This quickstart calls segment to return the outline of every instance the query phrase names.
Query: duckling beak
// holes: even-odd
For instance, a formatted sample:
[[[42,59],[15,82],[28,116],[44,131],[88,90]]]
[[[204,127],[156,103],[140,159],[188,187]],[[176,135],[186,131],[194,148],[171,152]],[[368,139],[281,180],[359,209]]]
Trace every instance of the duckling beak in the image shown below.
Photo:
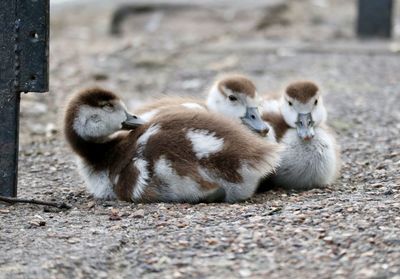
[[[300,113],[299,112],[298,117],[296,124],[297,128],[297,132],[300,138],[307,141],[312,139],[313,138],[315,134],[314,127],[314,121],[313,121],[311,113]]]
[[[257,107],[247,107],[246,113],[244,117],[241,117],[242,123],[249,127],[250,129],[264,137],[268,134],[269,130],[269,128],[267,124],[263,121],[260,115]]]
[[[127,130],[135,128],[140,126],[144,124],[145,122],[144,120],[134,115],[132,115],[125,111],[127,118],[123,123],[122,121],[122,128]]]

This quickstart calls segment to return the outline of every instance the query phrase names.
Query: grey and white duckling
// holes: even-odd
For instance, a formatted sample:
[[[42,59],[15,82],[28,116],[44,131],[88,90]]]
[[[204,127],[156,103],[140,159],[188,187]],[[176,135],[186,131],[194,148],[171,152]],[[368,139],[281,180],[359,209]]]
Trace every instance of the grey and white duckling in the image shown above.
[[[189,113],[184,109],[162,113],[145,124],[141,119],[128,113],[124,104],[114,93],[97,88],[83,91],[74,96],[68,104],[65,117],[65,135],[67,141],[78,158],[80,171],[87,185],[88,190],[95,198],[115,199],[137,202],[234,202],[244,200],[252,196],[261,178],[272,172],[277,165],[279,146],[256,137],[245,127],[229,119],[219,119],[209,112],[195,111]],[[124,129],[131,129],[126,132],[118,132]]]
[[[257,133],[271,141],[275,141],[275,137],[274,133],[269,124],[262,120],[259,110],[261,99],[258,95],[255,85],[250,79],[242,75],[228,75],[216,80],[209,91],[206,101],[199,99],[192,98],[166,97],[146,105],[137,110],[139,116],[148,121],[162,111],[168,110],[177,105],[180,105],[188,109],[201,110],[207,110],[228,117],[244,124],[253,131]]]
[[[340,156],[339,147],[336,141],[334,132],[326,125],[327,113],[319,88],[313,82],[307,81],[301,81],[290,84],[286,89],[279,103],[279,112],[273,111],[263,113],[263,119],[271,124],[277,136],[278,142],[282,144],[284,148],[281,157],[280,165],[275,173],[270,177],[275,185],[294,189],[306,189],[328,185],[334,182],[338,175],[340,168]]]

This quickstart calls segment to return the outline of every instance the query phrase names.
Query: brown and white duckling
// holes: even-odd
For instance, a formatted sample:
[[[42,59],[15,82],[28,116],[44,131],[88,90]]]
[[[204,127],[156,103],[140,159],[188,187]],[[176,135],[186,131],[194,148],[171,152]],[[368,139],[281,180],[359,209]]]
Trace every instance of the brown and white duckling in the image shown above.
[[[180,105],[188,109],[203,110],[207,110],[240,121],[252,130],[271,141],[275,141],[275,136],[273,131],[269,125],[262,120],[259,111],[260,99],[256,90],[254,83],[246,77],[241,75],[228,75],[216,81],[211,88],[205,102],[199,99],[189,98],[170,97],[164,98],[140,108],[137,111],[140,117],[146,120],[149,120],[160,112],[171,108],[171,106]]]
[[[68,104],[65,119],[65,133],[68,143],[79,158],[79,167],[90,193],[97,198],[117,198],[123,200],[137,202],[200,202],[221,201],[232,202],[244,200],[253,195],[260,179],[265,175],[271,173],[277,165],[279,146],[256,137],[245,127],[229,119],[215,117],[212,113],[199,111],[188,112],[184,109],[159,114],[152,120],[145,124],[138,118],[127,113],[125,106],[117,96],[111,92],[100,89],[89,89],[81,92],[74,96]],[[118,132],[125,127],[132,130],[127,132]]]
[[[279,108],[281,113],[269,112],[263,114],[263,119],[271,124],[275,131],[278,140],[284,147],[281,157],[280,165],[272,179],[276,185],[288,188],[304,189],[332,184],[338,175],[340,167],[340,158],[339,149],[334,134],[325,123],[327,118],[327,112],[323,103],[323,100],[318,88],[314,83],[307,81],[300,81],[289,85],[281,98]]]

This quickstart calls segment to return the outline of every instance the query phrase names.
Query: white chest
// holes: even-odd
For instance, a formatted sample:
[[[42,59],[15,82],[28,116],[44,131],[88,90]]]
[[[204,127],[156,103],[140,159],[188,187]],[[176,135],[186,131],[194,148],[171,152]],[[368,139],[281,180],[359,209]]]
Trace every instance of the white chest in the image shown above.
[[[284,136],[281,141],[285,149],[282,154],[280,166],[277,171],[275,179],[278,185],[290,188],[301,189],[322,186],[332,183],[335,177],[337,164],[336,145],[334,137],[322,128],[315,128],[315,137],[310,141],[305,141],[299,138],[295,129],[289,129]]]

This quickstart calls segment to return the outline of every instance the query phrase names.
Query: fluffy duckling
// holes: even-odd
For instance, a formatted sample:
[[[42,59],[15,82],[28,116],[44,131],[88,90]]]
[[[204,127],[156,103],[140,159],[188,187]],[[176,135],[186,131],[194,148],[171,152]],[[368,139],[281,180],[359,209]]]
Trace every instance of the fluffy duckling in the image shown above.
[[[140,117],[148,121],[161,111],[171,109],[171,106],[180,105],[188,109],[203,110],[208,110],[242,122],[253,131],[270,140],[275,142],[275,136],[273,131],[268,124],[262,120],[259,111],[260,100],[255,85],[247,77],[240,75],[230,75],[217,80],[213,85],[210,90],[206,101],[192,98],[167,97],[144,106],[137,111]]]
[[[137,202],[214,202],[219,201],[234,202],[246,199],[253,195],[260,179],[273,171],[277,165],[279,146],[256,137],[245,127],[229,119],[219,119],[209,112],[195,111],[188,112],[184,109],[161,113],[145,124],[137,117],[127,113],[125,106],[114,93],[100,89],[89,89],[81,92],[74,96],[68,104],[65,119],[65,133],[67,141],[79,159],[79,168],[90,193],[97,198],[117,198],[121,200]],[[118,132],[122,129],[132,129],[127,132]]]
[[[278,142],[284,146],[280,164],[276,172],[272,177],[274,184],[288,188],[301,189],[324,186],[332,183],[338,175],[340,168],[340,159],[339,148],[336,142],[334,134],[325,123],[327,118],[327,113],[319,89],[314,83],[307,81],[300,81],[289,85],[284,93],[279,105],[280,113],[270,112],[263,114],[263,119],[271,124],[275,131]]]
[[[252,130],[264,136],[266,136],[270,131],[269,125],[262,120],[259,111],[260,100],[254,83],[246,77],[241,75],[228,75],[228,76],[218,79],[211,88],[208,94],[206,102],[207,108],[211,111],[213,111],[235,119],[241,119],[244,124]]]

